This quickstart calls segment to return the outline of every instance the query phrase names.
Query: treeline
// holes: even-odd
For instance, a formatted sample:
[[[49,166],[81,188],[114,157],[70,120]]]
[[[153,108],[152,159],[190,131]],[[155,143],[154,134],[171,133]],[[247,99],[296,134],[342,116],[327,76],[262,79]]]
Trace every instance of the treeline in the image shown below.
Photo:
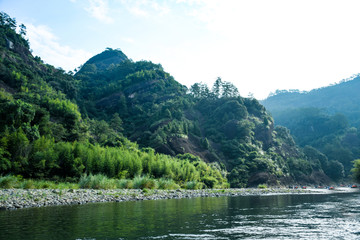
[[[200,83],[196,83],[191,86],[190,91],[191,95],[196,98],[202,99],[209,98],[232,98],[239,97],[240,95],[238,89],[231,82],[223,81],[219,76],[215,81],[211,90],[207,85],[208,84]]]

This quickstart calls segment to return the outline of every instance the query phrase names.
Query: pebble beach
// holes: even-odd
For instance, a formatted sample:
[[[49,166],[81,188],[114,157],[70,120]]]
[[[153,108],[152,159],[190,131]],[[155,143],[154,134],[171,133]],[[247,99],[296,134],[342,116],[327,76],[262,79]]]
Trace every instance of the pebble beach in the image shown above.
[[[60,205],[82,204],[102,202],[142,201],[143,200],[172,199],[203,197],[239,196],[256,195],[285,194],[323,194],[345,192],[358,191],[357,189],[353,190],[349,189],[339,189],[330,191],[325,189],[298,189],[276,188],[259,189],[255,188],[244,188],[240,189],[224,189],[216,190],[212,189],[194,190],[181,190],[183,189],[173,190],[125,189],[105,190],[83,189],[4,189],[0,189],[0,210],[11,210],[34,207],[42,207]]]

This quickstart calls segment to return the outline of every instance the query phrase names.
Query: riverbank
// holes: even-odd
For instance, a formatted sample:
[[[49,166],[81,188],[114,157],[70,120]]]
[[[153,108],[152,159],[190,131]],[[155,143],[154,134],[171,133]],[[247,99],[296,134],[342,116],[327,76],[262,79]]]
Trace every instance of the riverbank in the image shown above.
[[[138,189],[125,189],[105,190],[83,189],[67,189],[63,190],[57,189],[0,189],[0,210],[10,210],[33,207],[39,207],[61,205],[84,204],[88,203],[105,202],[139,201],[144,200],[173,199],[203,197],[237,196],[260,195],[289,194],[317,194],[344,193],[354,191],[358,191],[358,189],[354,189],[346,188],[334,190],[318,189],[297,189],[275,188],[262,189],[248,188],[243,189],[226,189],[216,190],[212,189],[194,190],[150,190],[146,189],[142,190]]]

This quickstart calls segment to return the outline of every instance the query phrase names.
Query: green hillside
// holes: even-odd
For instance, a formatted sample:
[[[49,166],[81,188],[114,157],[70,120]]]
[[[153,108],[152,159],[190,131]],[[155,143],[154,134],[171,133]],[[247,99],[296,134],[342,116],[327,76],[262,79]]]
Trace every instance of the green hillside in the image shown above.
[[[309,145],[319,150],[327,157],[329,161],[341,163],[344,167],[345,171],[345,175],[349,175],[353,164],[353,160],[360,158],[360,133],[359,129],[360,125],[360,96],[358,93],[360,89],[360,77],[356,76],[352,80],[344,81],[338,84],[306,92],[290,91],[279,91],[274,95],[269,97],[262,102],[267,109],[273,116],[276,124],[289,128],[297,143],[301,146]]]
[[[358,127],[360,126],[360,96],[359,92],[360,88],[360,76],[357,75],[352,78],[334,85],[312,90],[308,92],[301,92],[296,90],[288,91],[285,90],[277,92],[261,102],[272,114],[274,117],[279,113],[287,109],[304,108],[312,107],[322,109],[328,114],[333,115],[337,113],[345,114],[351,126]]]
[[[315,149],[303,151],[297,147],[288,130],[282,127],[274,127],[273,119],[256,99],[241,97],[233,84],[217,79],[212,88],[197,82],[189,89],[178,82],[158,64],[147,61],[132,62],[120,49],[108,49],[88,60],[75,75],[46,64],[38,57],[33,57],[25,39],[26,29],[23,25],[20,33],[16,33],[16,20],[1,12],[0,41],[0,174],[9,174],[20,175],[26,178],[57,179],[69,179],[75,181],[85,174],[104,174],[111,178],[132,179],[137,176],[144,175],[154,179],[168,179],[183,187],[189,186],[206,187],[227,187],[229,182],[232,187],[256,186],[263,183],[274,185],[296,183],[322,183],[331,181],[325,173],[331,163],[323,159],[323,155]],[[334,165],[332,169],[341,171],[341,166]],[[329,174],[335,180],[339,180],[338,176]]]
[[[80,81],[79,97],[77,101],[83,114],[99,120],[109,122],[114,114],[120,116],[122,123],[122,133],[131,140],[136,142],[142,147],[151,147],[157,152],[175,156],[190,154],[197,156],[209,163],[215,164],[222,170],[230,173],[228,177],[232,186],[252,186],[261,183],[277,184],[278,182],[297,181],[311,182],[313,170],[305,155],[295,145],[287,130],[279,127],[274,129],[272,118],[266,113],[265,109],[256,99],[248,98],[242,98],[233,84],[218,79],[211,88],[201,83],[196,83],[189,89],[175,81],[173,77],[164,71],[161,65],[146,61],[134,62],[128,59],[114,62],[106,59],[113,54],[124,54],[119,50],[108,49],[95,57],[102,62],[109,62],[109,66],[99,70],[96,66],[97,62],[86,63],[74,77]]]
[[[109,123],[88,118],[79,112],[76,102],[82,95],[80,91],[80,82],[71,75],[42,62],[40,58],[31,56],[28,43],[25,39],[25,27],[20,34],[16,33],[16,21],[3,12],[0,17],[0,75],[0,174],[7,174],[20,175],[26,178],[39,178],[44,179],[76,181],[84,174],[103,174],[113,178],[132,179],[137,176],[146,175],[155,179],[163,179],[169,189],[175,185],[186,187],[191,183],[193,187],[227,187],[227,181],[225,177],[219,170],[192,156],[173,157],[156,153],[151,148],[142,149],[122,135],[122,129],[121,120],[118,115],[109,116]],[[111,59],[118,61],[124,58],[118,54],[110,54]],[[155,181],[145,185],[151,188],[155,187]],[[100,62],[97,66],[107,65],[109,62]],[[95,58],[89,62],[99,60]],[[128,183],[126,186],[132,188]]]

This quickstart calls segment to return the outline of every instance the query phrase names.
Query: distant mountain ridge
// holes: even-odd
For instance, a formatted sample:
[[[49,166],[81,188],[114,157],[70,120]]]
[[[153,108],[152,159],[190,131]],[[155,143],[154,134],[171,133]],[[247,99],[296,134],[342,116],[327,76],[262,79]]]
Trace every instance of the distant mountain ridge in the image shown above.
[[[308,92],[288,91],[278,91],[278,93],[260,102],[271,112],[274,117],[280,112],[289,109],[313,107],[322,109],[331,114],[342,113],[348,118],[349,122],[352,126],[360,126],[360,76],[356,76],[351,80],[345,81],[334,85],[312,90]]]

